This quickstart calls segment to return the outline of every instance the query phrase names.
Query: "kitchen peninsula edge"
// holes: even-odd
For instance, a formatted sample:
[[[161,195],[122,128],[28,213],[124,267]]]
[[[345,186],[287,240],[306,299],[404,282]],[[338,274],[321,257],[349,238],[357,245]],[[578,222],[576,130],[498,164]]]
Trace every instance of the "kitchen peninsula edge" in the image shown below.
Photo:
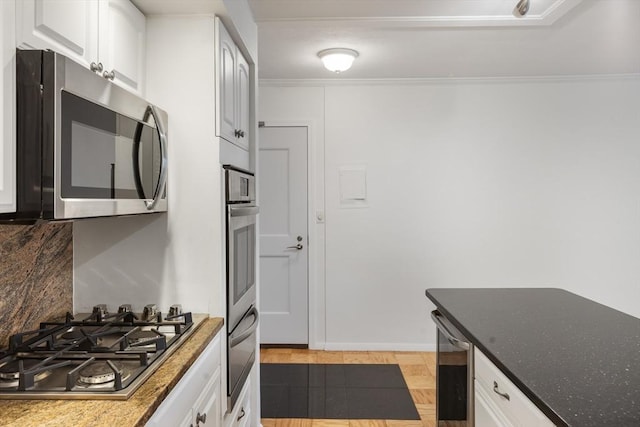
[[[557,426],[595,427],[604,425],[627,426],[640,426],[640,390],[637,386],[640,382],[640,319],[631,316],[562,289],[548,288],[460,288],[454,289],[432,288],[426,290],[426,295],[443,315],[475,346],[485,355]]]
[[[9,426],[34,427],[38,426],[59,427],[68,426],[123,425],[135,427],[144,425],[206,347],[223,328],[224,318],[215,317],[204,320],[193,333],[140,387],[128,400],[0,400],[0,425]]]

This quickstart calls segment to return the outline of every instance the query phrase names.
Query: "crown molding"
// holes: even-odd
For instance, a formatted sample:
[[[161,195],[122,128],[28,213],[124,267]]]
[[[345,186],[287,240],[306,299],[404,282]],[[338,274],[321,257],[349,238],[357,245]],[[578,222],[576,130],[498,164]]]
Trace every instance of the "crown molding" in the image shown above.
[[[455,28],[464,27],[550,26],[584,0],[556,0],[543,11],[537,14],[530,13],[523,17],[517,17],[513,15],[482,15],[472,16],[466,15],[444,16],[440,15],[422,16],[355,16],[341,17],[337,16],[317,17],[306,16],[294,17],[264,18],[257,21],[258,25],[263,27],[289,25],[315,26],[348,24],[349,26],[363,28],[385,26],[389,28],[426,28],[435,27],[442,28],[451,27]]]
[[[502,77],[447,77],[392,79],[259,79],[259,87],[315,87],[338,86],[412,86],[435,85],[488,84],[531,83],[550,83],[623,80],[640,80],[640,73],[630,73],[628,74],[569,75],[557,76],[524,76]]]

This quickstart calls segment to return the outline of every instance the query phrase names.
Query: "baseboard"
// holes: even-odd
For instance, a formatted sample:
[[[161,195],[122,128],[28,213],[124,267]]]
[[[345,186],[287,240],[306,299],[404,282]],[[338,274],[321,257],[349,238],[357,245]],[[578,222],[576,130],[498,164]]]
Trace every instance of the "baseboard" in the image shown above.
[[[260,344],[260,348],[262,349],[277,348],[281,348],[287,349],[285,348],[296,349],[307,349],[310,347],[306,344]]]
[[[326,342],[324,346],[324,350],[335,351],[411,351],[432,352],[436,352],[436,344],[408,343],[350,343],[330,342]]]

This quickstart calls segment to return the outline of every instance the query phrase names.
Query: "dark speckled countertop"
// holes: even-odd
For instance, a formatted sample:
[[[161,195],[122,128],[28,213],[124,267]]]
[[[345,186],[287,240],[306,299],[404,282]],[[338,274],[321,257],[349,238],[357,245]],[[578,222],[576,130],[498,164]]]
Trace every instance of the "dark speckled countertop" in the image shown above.
[[[451,322],[476,346],[557,425],[574,427],[629,426],[640,427],[640,319],[631,316],[564,290],[547,288],[495,289],[478,288],[462,289],[435,288],[426,290],[426,295]]]

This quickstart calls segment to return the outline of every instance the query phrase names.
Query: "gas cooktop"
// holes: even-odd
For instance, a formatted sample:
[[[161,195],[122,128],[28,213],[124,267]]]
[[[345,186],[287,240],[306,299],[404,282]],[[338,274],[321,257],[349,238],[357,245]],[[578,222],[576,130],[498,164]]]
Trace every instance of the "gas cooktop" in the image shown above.
[[[183,312],[180,305],[172,305],[167,315],[163,315],[154,304],[146,305],[142,313],[134,313],[128,304],[121,305],[116,313],[110,314],[105,304],[93,306],[92,313],[72,315],[68,313],[64,322],[42,322],[38,330],[19,333],[10,337],[8,349],[0,350],[0,399],[127,399],[187,338],[207,316]]]

